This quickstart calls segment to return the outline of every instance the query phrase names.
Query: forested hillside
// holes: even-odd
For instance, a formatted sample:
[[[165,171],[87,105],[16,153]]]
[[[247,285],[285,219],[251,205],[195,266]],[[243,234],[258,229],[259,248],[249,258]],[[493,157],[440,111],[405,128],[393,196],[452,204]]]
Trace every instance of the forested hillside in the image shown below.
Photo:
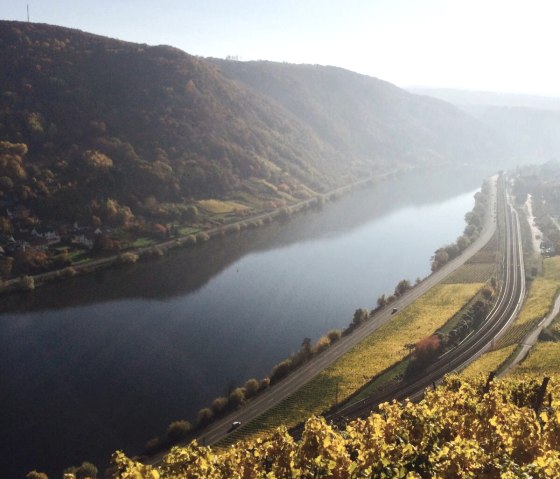
[[[409,88],[411,92],[440,99],[458,106],[472,117],[477,119],[488,127],[496,140],[505,147],[511,164],[516,166],[536,162],[542,162],[558,158],[560,153],[560,98],[531,95],[497,93],[431,88]]]
[[[227,77],[243,82],[276,101],[307,125],[335,150],[366,170],[372,162],[387,167],[397,164],[423,165],[448,163],[481,162],[490,157],[496,160],[502,159],[501,145],[494,141],[482,125],[457,108],[436,99],[411,94],[387,82],[338,68],[315,65],[297,65],[262,61],[256,62],[242,62],[213,59]]]
[[[149,245],[167,239],[198,234],[259,213],[268,212],[374,175],[417,168],[440,168],[446,165],[493,161],[500,157],[500,147],[492,142],[483,126],[460,110],[441,101],[413,95],[383,81],[331,67],[252,62],[218,61],[196,57],[171,47],[134,44],[50,25],[1,21],[0,30],[0,276],[6,278],[65,267],[98,255]]]

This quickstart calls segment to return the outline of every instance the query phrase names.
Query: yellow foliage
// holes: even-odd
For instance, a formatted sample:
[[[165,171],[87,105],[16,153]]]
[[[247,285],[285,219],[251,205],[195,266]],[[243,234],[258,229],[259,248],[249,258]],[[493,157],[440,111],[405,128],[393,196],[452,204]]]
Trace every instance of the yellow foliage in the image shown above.
[[[224,201],[213,199],[209,199],[205,200],[201,200],[197,202],[198,206],[203,209],[210,213],[215,214],[225,214],[233,212],[237,210],[246,210],[247,207],[239,203],[232,201]]]
[[[481,375],[488,376],[489,373],[498,369],[517,347],[513,345],[507,347],[486,353],[481,356],[462,371],[461,375],[468,377],[475,377]]]
[[[147,466],[129,459],[120,452],[113,455],[114,479],[177,479],[181,478],[230,479],[276,478],[307,479],[400,478],[417,479],[421,477],[448,478],[560,478],[560,403],[545,404],[538,413],[533,410],[534,401],[540,387],[540,378],[512,379],[494,381],[486,392],[484,378],[464,380],[457,376],[448,376],[436,390],[429,390],[420,403],[387,403],[380,405],[378,413],[372,413],[368,418],[351,421],[341,430],[332,427],[322,418],[313,416],[307,420],[300,440],[294,440],[284,427],[278,428],[270,437],[244,441],[225,449],[216,450],[193,443],[183,448],[173,448],[158,467]],[[556,398],[560,393],[560,378],[554,375],[547,389]]]

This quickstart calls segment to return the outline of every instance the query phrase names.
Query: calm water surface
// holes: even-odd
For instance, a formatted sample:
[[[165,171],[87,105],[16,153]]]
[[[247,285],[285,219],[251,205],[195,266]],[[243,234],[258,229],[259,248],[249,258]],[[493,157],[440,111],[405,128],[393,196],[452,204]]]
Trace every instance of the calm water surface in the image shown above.
[[[283,224],[276,223],[204,244],[192,250],[175,251],[162,259],[49,286],[23,296],[3,299],[0,321],[0,469],[18,478],[34,467],[58,478],[63,467],[89,460],[101,465],[117,447],[133,454],[150,438],[164,432],[169,421],[194,418],[196,411],[227,391],[228,385],[241,384],[250,377],[263,378],[276,363],[298,349],[304,337],[317,338],[329,329],[346,327],[356,307],[373,307],[379,294],[391,293],[398,280],[425,277],[430,271],[430,257],[438,246],[454,241],[464,228],[464,214],[474,206],[473,194],[482,182],[482,172],[465,171],[402,179],[357,192],[325,206],[321,212],[306,212]]]

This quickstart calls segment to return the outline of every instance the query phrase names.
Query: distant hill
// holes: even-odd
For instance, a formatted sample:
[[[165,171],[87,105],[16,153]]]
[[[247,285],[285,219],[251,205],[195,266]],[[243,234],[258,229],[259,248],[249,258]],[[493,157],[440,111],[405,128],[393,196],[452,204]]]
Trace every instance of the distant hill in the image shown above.
[[[518,164],[533,162],[541,162],[560,157],[560,98],[527,95],[455,90],[451,89],[409,88],[412,92],[431,96],[452,103],[461,108],[467,113],[487,125],[501,144],[507,145],[508,155],[513,163]]]
[[[473,105],[497,106],[506,107],[522,107],[543,110],[560,110],[560,98],[535,95],[520,94],[465,90],[446,88],[414,87],[409,87],[405,90],[418,95],[424,95],[440,99],[449,103],[462,106]]]
[[[310,128],[326,143],[356,165],[360,165],[366,172],[373,164],[389,167],[400,164],[421,165],[485,161],[490,157],[501,156],[500,148],[481,124],[451,105],[428,97],[411,94],[387,82],[339,68],[314,65],[297,65],[264,61],[246,62],[212,59],[227,77],[242,82],[277,102]]]

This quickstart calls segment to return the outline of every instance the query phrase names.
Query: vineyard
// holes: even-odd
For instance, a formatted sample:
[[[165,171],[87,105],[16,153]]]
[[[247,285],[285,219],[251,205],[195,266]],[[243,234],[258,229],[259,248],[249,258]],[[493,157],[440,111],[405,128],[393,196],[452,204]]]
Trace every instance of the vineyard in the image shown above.
[[[118,451],[113,457],[113,479],[151,478],[155,479],[204,478],[208,479],[253,478],[313,479],[404,478],[409,479],[432,478],[555,478],[560,477],[560,378],[554,376],[548,385],[542,378],[507,379],[487,383],[484,377],[466,380],[456,376],[447,376],[438,388],[428,392],[420,403],[386,403],[366,419],[358,419],[338,429],[328,424],[321,417],[310,417],[300,440],[294,440],[283,426],[266,438],[244,441],[225,449],[217,450],[194,443],[185,448],[174,448],[157,467],[148,466],[135,462]]]
[[[449,284],[458,283],[486,283],[492,276],[496,276],[497,254],[497,237],[495,234],[492,239],[478,252],[463,265],[445,279],[444,282]]]
[[[522,309],[518,317],[514,323],[497,343],[496,347],[499,348],[519,343],[539,322],[551,309],[560,286],[560,257],[556,257],[544,259],[544,267],[543,276],[535,278],[532,283],[529,292]]]
[[[418,339],[429,335],[441,327],[470,301],[483,285],[476,283],[468,284],[439,284],[411,305],[393,317],[391,321],[380,328],[291,396],[266,412],[252,422],[242,426],[227,437],[227,443],[230,444],[244,437],[258,435],[272,430],[281,425],[292,427],[314,414],[320,414],[335,404],[345,399],[368,382],[374,377],[406,357],[409,353],[408,344],[415,343]]]

